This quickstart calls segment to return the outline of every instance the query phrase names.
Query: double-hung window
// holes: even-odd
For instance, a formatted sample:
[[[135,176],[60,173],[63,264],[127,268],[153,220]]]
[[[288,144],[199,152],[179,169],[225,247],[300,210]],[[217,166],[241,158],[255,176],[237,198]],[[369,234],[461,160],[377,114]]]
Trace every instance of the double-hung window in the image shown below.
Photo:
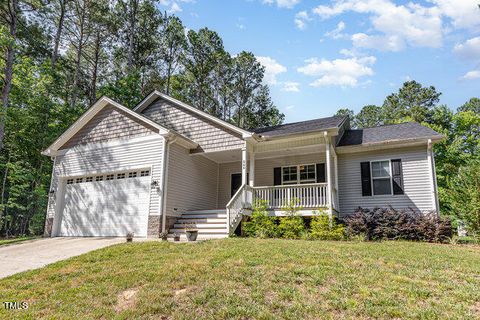
[[[316,183],[316,164],[309,164],[307,165],[298,165],[292,166],[282,167],[282,184],[285,185],[297,184]]]
[[[383,160],[381,161],[371,161],[371,172],[373,191],[373,195],[392,195],[392,180],[391,167],[390,160]]]

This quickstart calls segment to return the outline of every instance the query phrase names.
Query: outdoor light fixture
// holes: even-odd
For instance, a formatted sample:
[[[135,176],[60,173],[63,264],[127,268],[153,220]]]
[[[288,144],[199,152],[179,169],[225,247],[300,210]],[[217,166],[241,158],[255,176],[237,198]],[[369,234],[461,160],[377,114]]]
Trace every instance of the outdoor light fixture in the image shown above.
[[[54,191],[53,189],[49,191],[49,195],[53,196],[55,193],[55,189]]]
[[[157,187],[158,185],[158,181],[157,180],[153,180],[151,183],[151,187]]]

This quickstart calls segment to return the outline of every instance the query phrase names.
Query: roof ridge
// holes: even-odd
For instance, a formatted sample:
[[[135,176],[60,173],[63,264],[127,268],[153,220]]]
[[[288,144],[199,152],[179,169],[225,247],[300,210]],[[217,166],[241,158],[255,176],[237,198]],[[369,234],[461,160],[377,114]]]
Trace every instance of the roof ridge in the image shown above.
[[[339,116],[334,115],[334,116],[325,117],[321,118],[317,118],[306,120],[293,122],[281,124],[273,126],[257,127],[259,128],[249,129],[255,131],[264,129],[269,128],[276,128],[288,125],[298,124],[312,121],[321,120],[332,118],[341,118],[343,122],[343,120],[349,115]]]
[[[366,127],[353,129],[348,129],[352,131],[357,130],[369,129],[376,128],[391,126],[407,124],[409,123],[414,124],[418,124],[423,126],[423,125],[417,122],[413,121],[409,121],[405,122],[399,123],[386,124],[382,124],[382,125]]]

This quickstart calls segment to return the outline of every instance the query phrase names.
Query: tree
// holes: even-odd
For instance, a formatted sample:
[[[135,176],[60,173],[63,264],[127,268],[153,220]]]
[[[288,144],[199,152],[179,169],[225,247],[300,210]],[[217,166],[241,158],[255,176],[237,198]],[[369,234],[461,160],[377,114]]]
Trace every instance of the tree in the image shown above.
[[[354,121],[355,127],[360,128],[371,127],[378,126],[383,124],[384,120],[382,116],[382,108],[378,106],[374,105],[368,105],[363,107],[359,113],[354,117]]]
[[[207,28],[203,28],[197,32],[190,30],[187,35],[188,41],[182,63],[184,70],[183,74],[185,83],[182,95],[191,103],[197,106],[200,110],[210,112],[215,108],[212,89],[210,81],[214,70],[218,63],[218,57],[225,54],[222,40],[216,32],[212,31]],[[214,115],[217,110],[213,110]]]
[[[20,14],[20,10],[18,0],[7,0],[7,2],[1,5],[0,9],[4,13],[0,16],[2,21],[8,28],[8,34],[2,36],[2,43],[5,49],[4,54],[5,59],[4,72],[2,78],[3,81],[1,94],[2,102],[2,107],[0,113],[0,150],[3,150],[3,143],[5,132],[5,125],[9,102],[9,97],[12,86],[12,81],[14,58],[15,43],[17,36],[18,15]]]
[[[475,235],[480,234],[480,176],[478,173],[480,170],[480,161],[476,160],[468,165],[460,168],[457,175],[453,176],[449,181],[448,184],[450,192],[447,193],[447,200],[451,208],[454,208],[457,217],[466,223],[468,230]]]
[[[354,111],[350,109],[346,108],[341,108],[333,115],[336,116],[348,116],[350,120],[353,120],[354,118]]]
[[[170,84],[172,75],[176,72],[179,65],[182,59],[186,44],[185,29],[181,21],[178,17],[165,15],[161,37],[160,52],[160,56],[164,63],[166,71],[165,76],[166,80],[165,89],[165,94],[170,94]]]
[[[404,121],[415,121],[420,123],[428,120],[430,110],[438,103],[441,93],[437,92],[434,86],[424,87],[419,83],[413,80],[405,82],[398,92],[390,95],[384,100],[383,108],[385,123],[396,123]]]
[[[234,71],[233,80],[234,104],[236,108],[236,113],[234,116],[237,126],[245,128],[249,125],[245,121],[255,113],[255,92],[261,87],[265,69],[256,59],[252,53],[243,51],[234,58]]]
[[[467,111],[471,111],[480,114],[480,99],[478,98],[471,98],[471,99],[460,107],[458,109],[459,112]]]
[[[246,115],[245,124],[245,128],[253,129],[262,127],[279,125],[283,122],[285,117],[273,103],[271,99],[270,94],[269,87],[266,85],[262,85],[259,89],[254,98],[254,102],[255,110]]]

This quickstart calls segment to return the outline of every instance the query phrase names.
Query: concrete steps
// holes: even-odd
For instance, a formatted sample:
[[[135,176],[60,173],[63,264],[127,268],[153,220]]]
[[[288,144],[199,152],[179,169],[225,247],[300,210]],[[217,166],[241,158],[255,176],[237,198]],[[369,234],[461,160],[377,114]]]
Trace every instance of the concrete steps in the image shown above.
[[[180,235],[180,241],[186,241],[185,225],[195,226],[198,231],[198,235],[197,240],[201,240],[225,238],[228,237],[227,220],[226,209],[217,209],[215,210],[200,210],[184,212],[177,220],[173,227],[169,231],[168,240],[173,241],[174,235],[176,233]]]

